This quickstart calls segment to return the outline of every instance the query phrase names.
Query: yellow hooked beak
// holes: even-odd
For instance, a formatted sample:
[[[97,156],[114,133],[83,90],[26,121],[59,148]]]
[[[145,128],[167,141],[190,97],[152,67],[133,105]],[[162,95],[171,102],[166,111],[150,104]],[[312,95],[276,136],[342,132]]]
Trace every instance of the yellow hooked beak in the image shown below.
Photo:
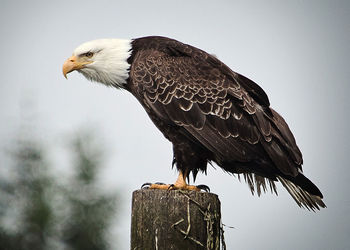
[[[63,72],[64,77],[67,79],[67,74],[75,70],[77,70],[81,69],[85,67],[85,65],[92,63],[92,61],[82,61],[76,56],[72,56],[69,58],[64,62],[62,70]]]

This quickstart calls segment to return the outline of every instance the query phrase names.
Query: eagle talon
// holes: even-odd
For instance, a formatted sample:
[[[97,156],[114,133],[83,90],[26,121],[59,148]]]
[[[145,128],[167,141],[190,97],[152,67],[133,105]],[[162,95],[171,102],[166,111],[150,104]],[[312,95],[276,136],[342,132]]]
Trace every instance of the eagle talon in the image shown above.
[[[153,183],[144,183],[141,187],[141,189],[149,189],[152,184]]]
[[[196,186],[196,187],[201,190],[205,190],[203,191],[210,193],[210,189],[207,185],[201,184],[199,185]]]

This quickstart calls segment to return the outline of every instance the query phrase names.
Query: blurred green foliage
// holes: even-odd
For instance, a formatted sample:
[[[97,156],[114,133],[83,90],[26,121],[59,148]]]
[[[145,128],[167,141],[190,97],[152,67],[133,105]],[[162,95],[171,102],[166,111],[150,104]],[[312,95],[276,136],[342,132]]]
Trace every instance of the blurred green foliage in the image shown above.
[[[69,176],[58,176],[52,171],[52,167],[47,158],[47,153],[42,145],[33,138],[26,136],[17,142],[12,152],[13,165],[9,167],[9,174],[5,177],[0,175],[0,249],[13,250],[68,249],[100,250],[109,249],[110,227],[116,214],[117,193],[108,193],[101,188],[97,177],[103,161],[103,153],[100,146],[89,132],[86,132],[75,136],[69,143],[72,156],[71,167],[73,174]]]

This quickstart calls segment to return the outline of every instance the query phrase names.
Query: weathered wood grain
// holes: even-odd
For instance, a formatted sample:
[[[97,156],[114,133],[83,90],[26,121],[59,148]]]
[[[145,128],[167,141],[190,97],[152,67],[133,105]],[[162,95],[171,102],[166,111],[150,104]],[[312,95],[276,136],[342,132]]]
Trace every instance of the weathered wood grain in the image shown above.
[[[141,189],[133,192],[132,207],[131,246],[131,250],[184,250],[189,249],[194,250],[199,249],[201,250],[206,249],[215,250],[220,248],[220,221],[221,217],[220,208],[220,202],[216,194],[192,191],[170,190],[159,190]]]

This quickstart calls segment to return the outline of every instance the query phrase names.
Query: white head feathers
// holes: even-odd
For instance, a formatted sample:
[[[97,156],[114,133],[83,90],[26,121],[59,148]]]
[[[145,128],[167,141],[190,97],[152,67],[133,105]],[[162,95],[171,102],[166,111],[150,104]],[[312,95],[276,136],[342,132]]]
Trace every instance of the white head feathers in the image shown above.
[[[75,49],[72,56],[81,57],[88,54],[90,63],[85,65],[85,66],[77,71],[81,73],[89,80],[99,82],[108,86],[113,86],[118,88],[122,87],[126,82],[126,80],[129,76],[129,71],[130,65],[127,61],[131,54],[131,40],[115,39],[99,39],[84,43]]]

